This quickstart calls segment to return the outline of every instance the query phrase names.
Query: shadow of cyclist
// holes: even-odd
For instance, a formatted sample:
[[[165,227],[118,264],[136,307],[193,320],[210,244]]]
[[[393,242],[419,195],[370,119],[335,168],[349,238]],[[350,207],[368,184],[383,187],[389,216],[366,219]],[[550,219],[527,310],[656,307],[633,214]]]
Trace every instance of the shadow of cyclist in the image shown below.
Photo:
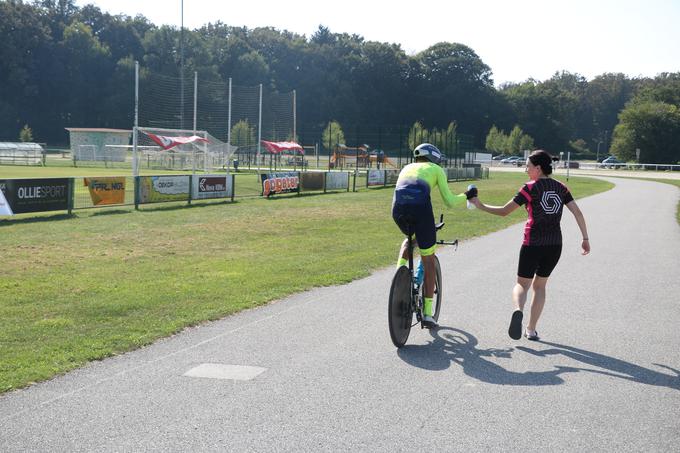
[[[472,334],[459,329],[443,326],[430,331],[432,341],[424,345],[407,345],[398,350],[398,356],[407,363],[417,367],[432,370],[445,370],[453,363],[460,365],[465,374],[480,381],[500,385],[535,386],[564,384],[563,373],[588,372],[610,376],[644,384],[659,386],[680,390],[680,371],[665,365],[655,364],[656,366],[670,370],[673,374],[662,373],[611,357],[573,347],[542,341],[535,343],[537,345],[548,345],[552,349],[536,350],[522,346],[502,349],[477,349],[478,341]],[[514,350],[542,357],[553,355],[560,355],[597,368],[588,368],[569,366],[554,365],[554,369],[543,371],[514,372],[506,369],[486,358],[511,358]]]
[[[669,370],[674,374],[667,374],[656,371],[622,360],[578,348],[544,341],[538,343],[549,346],[553,348],[539,351],[520,346],[516,347],[519,350],[540,357],[546,357],[550,355],[562,355],[571,359],[596,368],[576,368],[580,371],[595,373],[649,385],[660,386],[680,390],[680,371],[668,366],[654,363],[655,366]]]
[[[460,365],[465,374],[483,382],[501,385],[528,385],[532,386],[561,384],[565,381],[559,376],[563,373],[579,371],[576,368],[557,366],[552,370],[536,372],[535,371],[519,372],[510,371],[495,363],[485,359],[490,357],[499,358],[511,358],[512,348],[499,349],[495,348],[485,349],[477,349],[478,340],[472,335],[462,330],[449,327],[441,326],[437,329],[429,330],[433,340],[425,345],[406,345],[398,350],[399,357],[406,362],[417,367],[432,370],[442,370],[447,368],[453,363]]]

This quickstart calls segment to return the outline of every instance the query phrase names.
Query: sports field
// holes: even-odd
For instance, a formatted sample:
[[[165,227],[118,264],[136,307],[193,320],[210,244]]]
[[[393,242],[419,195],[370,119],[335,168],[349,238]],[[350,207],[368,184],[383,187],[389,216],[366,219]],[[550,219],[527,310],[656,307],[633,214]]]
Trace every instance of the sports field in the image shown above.
[[[254,198],[239,201],[200,204],[162,205],[135,211],[130,208],[76,211],[74,216],[58,215],[0,221],[0,245],[3,261],[0,294],[0,392],[22,387],[96,360],[133,349],[193,325],[256,306],[311,287],[340,284],[368,275],[372,270],[394,263],[401,237],[390,216],[392,188],[322,195]],[[464,204],[446,212],[436,195],[433,210],[445,213],[447,239],[469,239],[526,219],[521,209],[505,219],[466,209]],[[505,203],[526,179],[523,173],[507,173],[477,182],[482,200],[494,204]],[[590,178],[571,178],[568,185],[577,198],[609,189],[611,184]],[[455,193],[464,191],[467,182],[449,184]]]

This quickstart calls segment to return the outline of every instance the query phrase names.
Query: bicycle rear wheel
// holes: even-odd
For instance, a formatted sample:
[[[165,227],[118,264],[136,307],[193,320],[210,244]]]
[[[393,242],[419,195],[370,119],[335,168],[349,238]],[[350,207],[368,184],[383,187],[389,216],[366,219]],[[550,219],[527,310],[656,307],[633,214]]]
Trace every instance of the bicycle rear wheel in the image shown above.
[[[393,278],[390,290],[388,309],[388,319],[390,335],[393,343],[397,348],[402,347],[407,341],[412,325],[413,313],[411,305],[411,294],[412,280],[410,270],[405,266],[401,266],[397,270]]]

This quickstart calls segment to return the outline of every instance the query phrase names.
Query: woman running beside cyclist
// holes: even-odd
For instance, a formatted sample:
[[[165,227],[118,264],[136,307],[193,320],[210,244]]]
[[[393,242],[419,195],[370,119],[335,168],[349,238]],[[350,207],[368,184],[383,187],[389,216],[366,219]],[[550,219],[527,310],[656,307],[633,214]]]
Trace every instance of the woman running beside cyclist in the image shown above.
[[[549,277],[560,259],[562,248],[562,237],[560,223],[564,205],[568,208],[575,218],[582,235],[582,255],[587,255],[590,251],[590,244],[584,216],[566,186],[551,178],[553,158],[546,151],[538,150],[531,153],[526,162],[526,168],[530,181],[523,186],[514,198],[510,200],[503,206],[492,206],[484,204],[476,196],[469,201],[481,210],[498,216],[506,216],[521,206],[526,205],[528,219],[524,231],[524,239],[520,251],[517,278],[512,294],[514,308],[508,333],[510,338],[521,339],[523,312],[529,288],[533,290],[529,319],[524,334],[528,340],[539,340],[536,326],[544,306],[546,297],[546,285]]]

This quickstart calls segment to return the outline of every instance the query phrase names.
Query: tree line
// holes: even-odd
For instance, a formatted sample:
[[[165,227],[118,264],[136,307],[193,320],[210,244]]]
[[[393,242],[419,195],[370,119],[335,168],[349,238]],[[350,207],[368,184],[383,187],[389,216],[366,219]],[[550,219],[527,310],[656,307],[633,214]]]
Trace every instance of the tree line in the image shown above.
[[[494,87],[492,69],[466,44],[440,42],[415,55],[409,55],[397,44],[368,41],[356,34],[336,33],[321,25],[310,37],[270,27],[252,29],[230,26],[219,21],[191,30],[155,25],[143,16],[111,15],[92,5],[77,7],[73,0],[2,0],[0,10],[0,139],[16,140],[27,127],[34,140],[58,145],[68,142],[64,127],[93,127],[130,128],[133,120],[133,73],[135,60],[154,73],[178,77],[181,56],[185,73],[198,72],[202,81],[226,82],[229,78],[242,85],[263,84],[269,90],[282,93],[297,90],[298,129],[321,129],[333,120],[344,126],[360,125],[363,129],[385,125],[421,126],[428,130],[454,129],[473,136],[476,148],[498,152],[499,138],[504,138],[507,150],[514,152],[528,146],[587,155],[613,153],[625,160],[635,159],[639,148],[641,162],[674,163],[680,161],[680,73],[665,73],[652,77],[633,78],[617,73],[605,73],[589,80],[578,74],[561,70],[545,81],[530,80]]]

